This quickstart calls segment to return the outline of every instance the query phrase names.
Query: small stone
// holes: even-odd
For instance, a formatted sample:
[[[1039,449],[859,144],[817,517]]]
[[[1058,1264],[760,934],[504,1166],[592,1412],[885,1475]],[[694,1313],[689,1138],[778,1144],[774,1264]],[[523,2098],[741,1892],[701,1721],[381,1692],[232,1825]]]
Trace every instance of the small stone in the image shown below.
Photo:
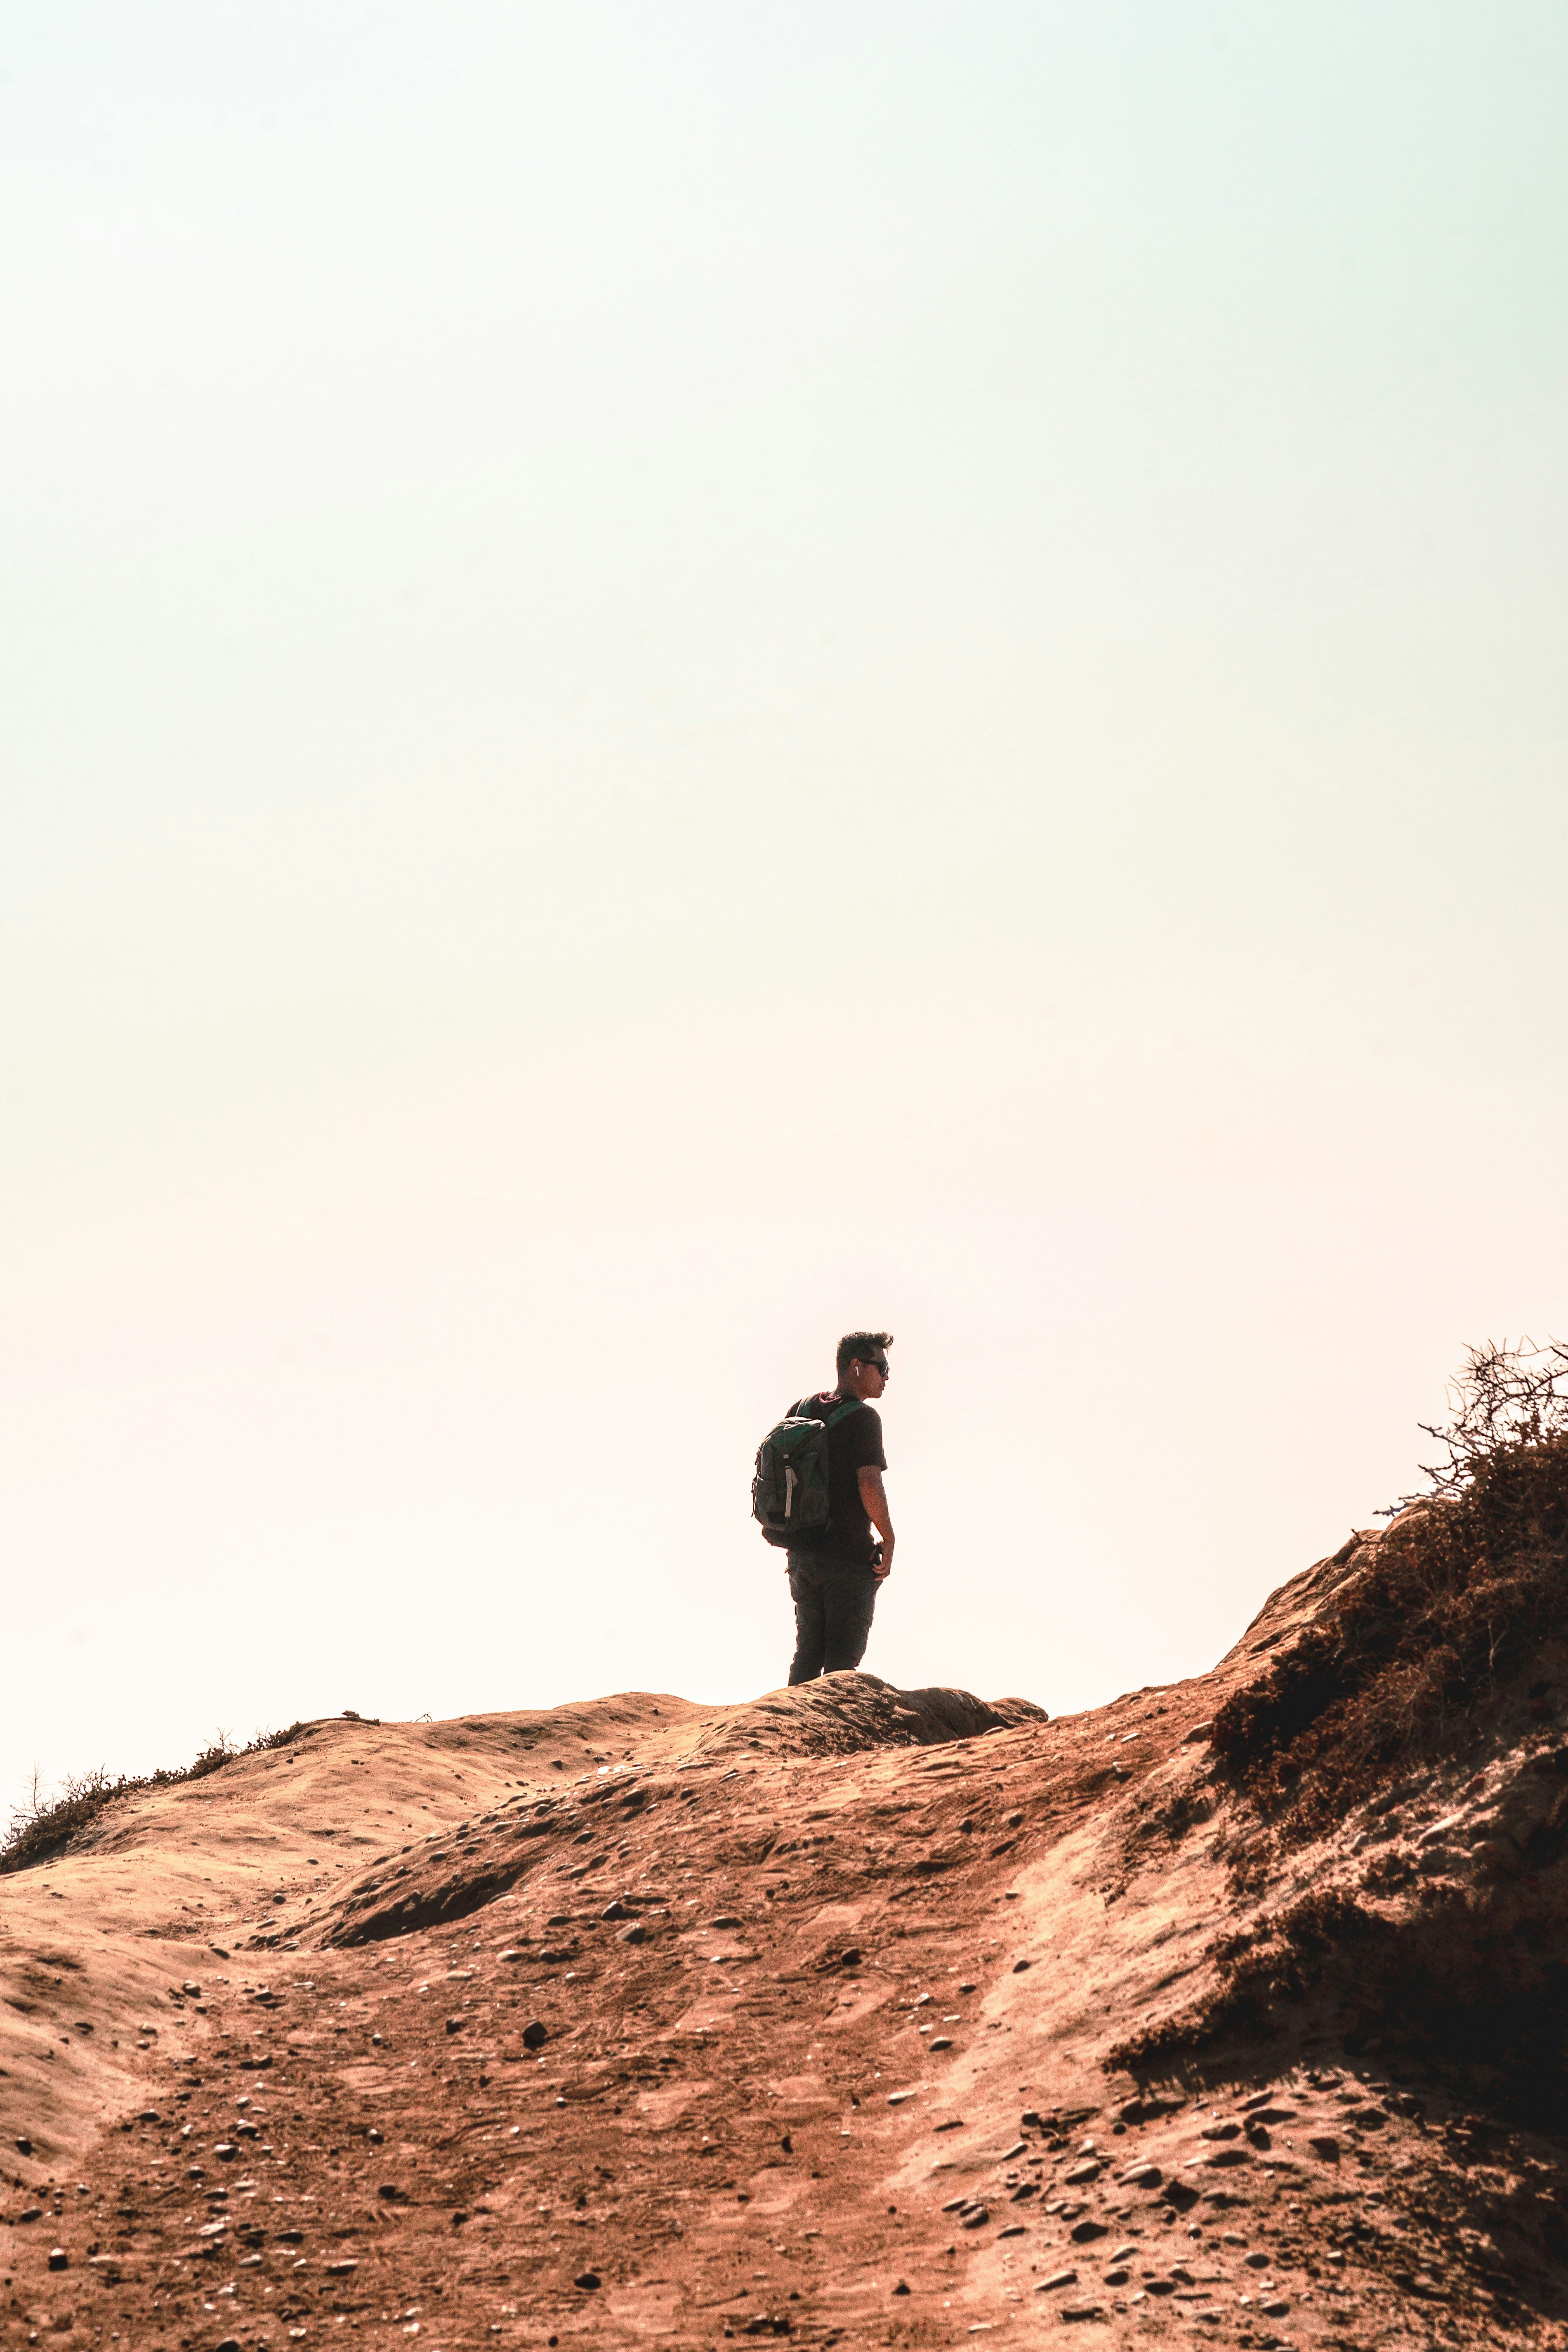
[[[1010,2225],[998,2231],[999,2240],[1021,2237],[1028,2232],[1024,2225]]]
[[[1031,1959],[1026,1958],[1018,1959],[1014,1965],[1013,1973],[1021,1973],[1026,1971],[1033,1964]]]
[[[1209,1739],[1212,1736],[1214,1726],[1212,1719],[1200,1722],[1189,1727],[1184,1736],[1183,1744],[1192,1744]]]
[[[1005,1815],[1005,1825],[1010,1829],[1016,1830],[1022,1826],[1024,1815],[1021,1810],[1016,1810]]]
[[[445,2022],[445,2032],[451,2036],[463,2030],[468,2021],[460,2016],[447,2018]]]
[[[35,2221],[42,2217],[42,2209],[35,2205],[22,2209],[18,2218],[21,2222],[26,2223]]]
[[[185,1980],[182,1985],[181,1990],[183,1993],[189,1996],[200,1997],[202,1988],[199,1983],[193,1980]]]
[[[376,2193],[381,2199],[391,2201],[406,2201],[407,2192],[398,2184],[388,2182],[379,2185]]]
[[[33,2144],[28,2137],[21,2136],[16,2137],[15,2144],[17,2150],[25,2157],[30,2157],[33,2153]]]
[[[139,2113],[138,2120],[143,2123],[155,2124],[159,2123],[163,2120],[160,2111],[150,2108]]]
[[[1023,2112],[1020,2118],[1020,2127],[1025,2130],[1042,2128],[1042,2119],[1040,2114],[1035,2110],[1027,2110]]]
[[[1068,2233],[1075,2243],[1087,2244],[1108,2233],[1107,2226],[1090,2219],[1084,2219],[1077,2223]]]
[[[647,1927],[640,1922],[635,1922],[621,1931],[617,1940],[624,1945],[637,1946],[647,1942],[648,1936]]]
[[[898,2105],[912,2099],[918,2095],[912,2090],[905,2090],[888,2095],[888,2105]]]
[[[586,2270],[575,2276],[574,2284],[578,2289],[587,2292],[597,2290],[601,2285],[602,2282],[599,2274],[590,2270]]]
[[[1263,2315],[1271,2318],[1279,2318],[1288,2315],[1291,2307],[1288,2300],[1277,2299],[1262,2304],[1259,2307]]]
[[[738,1929],[742,1923],[738,1916],[723,1913],[712,1918],[709,1924],[712,1928],[723,1930]]]
[[[617,1897],[610,1903],[600,1914],[601,1918],[607,1921],[624,1920],[631,1916],[628,1907]]]
[[[1109,2286],[1119,2287],[1126,2285],[1130,2280],[1131,2273],[1124,2267],[1117,2266],[1105,2273],[1103,2283]]]
[[[231,2336],[221,2340],[215,2348],[215,2352],[242,2352],[239,2339]]]
[[[1034,2291],[1042,2293],[1050,2292],[1078,2284],[1078,2273],[1070,2268],[1059,2272],[1039,2283]]]
[[[891,2292],[895,2296],[908,2295],[912,2292],[906,2282],[900,2280]]]
[[[515,1963],[525,1957],[522,1951],[514,1948],[510,1948],[500,1951],[498,1955],[499,1961],[505,1963]]]
[[[239,2152],[237,2144],[226,2142],[216,2143],[213,2152],[220,2160],[229,2161],[236,2158]]]
[[[1059,2315],[1064,2322],[1089,2322],[1104,2320],[1107,2315],[1106,2307],[1100,2304],[1074,2305],[1062,2305]]]
[[[1121,2178],[1123,2184],[1136,2187],[1152,2188],[1159,2185],[1163,2178],[1161,2167],[1147,2162],[1136,2164],[1125,2170]]]
[[[352,2275],[357,2269],[357,2259],[348,2258],[326,2263],[323,2267],[325,2274],[329,2276],[343,2276]]]
[[[984,2226],[990,2219],[989,2209],[983,2204],[973,2208],[971,2211],[961,2214],[960,2226],[966,2230],[977,2229]]]
[[[1336,2137],[1324,2135],[1309,2137],[1307,2144],[1313,2154],[1325,2162],[1337,2163],[1340,2156],[1340,2145]]]
[[[63,2248],[58,2246],[50,2250],[47,2259],[47,2267],[52,2272],[62,2272],[68,2266],[68,2256]]]
[[[1091,2158],[1073,2166],[1063,2177],[1064,2185],[1070,2187],[1091,2182],[1099,2177],[1103,2168],[1098,2158]]]
[[[939,2036],[931,2039],[928,2046],[932,2052],[949,2050],[953,2046],[952,2037]]]

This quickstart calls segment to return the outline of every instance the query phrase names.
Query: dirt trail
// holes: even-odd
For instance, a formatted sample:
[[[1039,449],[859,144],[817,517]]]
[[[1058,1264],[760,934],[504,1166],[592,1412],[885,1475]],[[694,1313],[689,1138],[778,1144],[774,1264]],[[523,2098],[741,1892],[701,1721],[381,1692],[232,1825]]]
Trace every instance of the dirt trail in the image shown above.
[[[726,1710],[639,1694],[554,1711],[424,1726],[330,1722],[198,1781],[112,1808],[93,1844],[0,1883],[0,2109],[15,2185],[0,2200],[0,2340],[197,2347],[355,2342],[716,2345],[742,2336],[919,2347],[1076,2326],[1103,2344],[1210,2336],[1242,2347],[1560,2341],[1564,2270],[1538,2213],[1556,2192],[1555,2147],[1492,2134],[1430,2084],[1411,2092],[1331,2047],[1321,2018],[1224,2079],[1142,2086],[1105,2065],[1111,2045],[1212,1982],[1215,1936],[1237,1910],[1205,1737],[1208,1720],[1365,1557],[1352,1547],[1282,1589],[1214,1674],[1071,1718],[847,1675]]]

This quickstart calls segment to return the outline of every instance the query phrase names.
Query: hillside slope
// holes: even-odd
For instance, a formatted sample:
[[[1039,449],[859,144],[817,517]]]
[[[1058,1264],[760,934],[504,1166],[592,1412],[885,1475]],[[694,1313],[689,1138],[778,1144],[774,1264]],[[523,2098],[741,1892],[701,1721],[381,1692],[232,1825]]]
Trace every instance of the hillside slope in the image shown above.
[[[2,2204],[0,2342],[64,2331],[173,2347],[359,2342],[714,2345],[744,2335],[914,2346],[1076,2325],[1113,2344],[1207,2334],[1241,2346],[1563,2342],[1568,2284],[1557,2120],[1521,2095],[1519,2049],[1479,2040],[1476,1969],[1537,2034],[1549,2029],[1556,1979],[1507,1970],[1558,1919],[1568,1800],[1549,1690],[1555,1659],[1533,1654],[1448,1753],[1381,1779],[1313,1838],[1281,1839],[1210,1743],[1214,1724],[1377,1573],[1388,1535],[1362,1537],[1281,1589],[1213,1674],[1069,1718],[847,1675],[726,1710],[641,1694],[535,1714],[408,1727],[331,1721],[192,1784],[110,1808],[88,1843],[0,1883],[0,2116],[15,2179]]]

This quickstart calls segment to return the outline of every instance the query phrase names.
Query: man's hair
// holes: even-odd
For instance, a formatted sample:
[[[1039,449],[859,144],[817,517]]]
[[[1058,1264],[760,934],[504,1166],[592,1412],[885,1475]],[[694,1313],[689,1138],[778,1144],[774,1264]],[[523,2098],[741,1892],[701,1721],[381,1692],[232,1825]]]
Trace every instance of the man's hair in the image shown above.
[[[892,1334],[879,1331],[857,1331],[847,1335],[838,1341],[836,1360],[836,1370],[838,1377],[842,1377],[853,1360],[869,1363],[877,1351],[885,1352],[892,1343]]]

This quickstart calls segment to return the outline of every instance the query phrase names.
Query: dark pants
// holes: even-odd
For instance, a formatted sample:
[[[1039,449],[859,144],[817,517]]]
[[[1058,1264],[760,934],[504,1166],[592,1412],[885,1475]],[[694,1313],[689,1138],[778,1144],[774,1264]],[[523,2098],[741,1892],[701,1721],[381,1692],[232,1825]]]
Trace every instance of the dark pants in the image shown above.
[[[793,1686],[815,1678],[821,1673],[858,1668],[867,1648],[879,1582],[872,1570],[818,1553],[791,1551],[788,1555],[789,1584],[796,1613],[797,1643],[788,1679]]]

